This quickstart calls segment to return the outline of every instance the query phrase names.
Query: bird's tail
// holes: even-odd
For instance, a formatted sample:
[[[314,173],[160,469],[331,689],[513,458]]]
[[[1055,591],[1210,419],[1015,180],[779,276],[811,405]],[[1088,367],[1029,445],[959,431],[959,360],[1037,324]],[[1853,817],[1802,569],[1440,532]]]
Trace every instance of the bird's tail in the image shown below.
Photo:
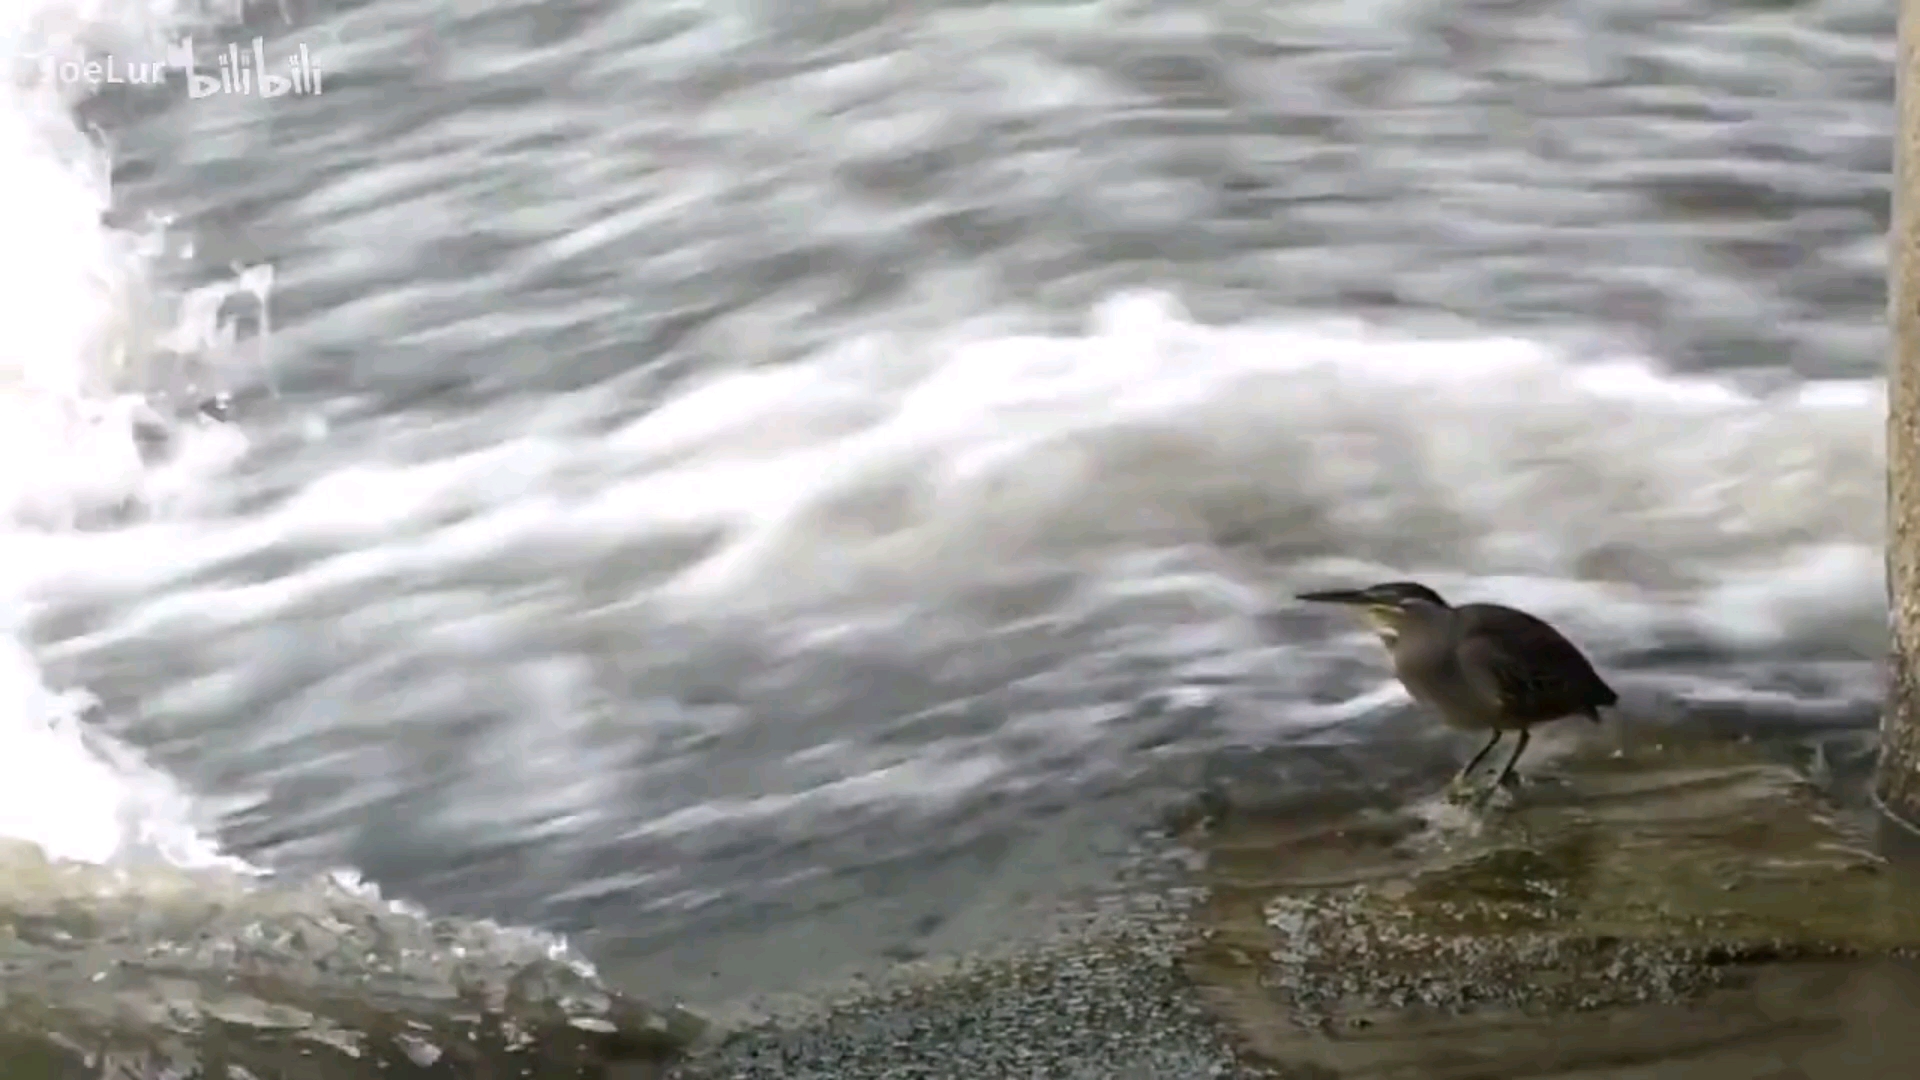
[[[1599,687],[1603,692],[1597,696],[1594,705],[1589,708],[1586,715],[1596,723],[1600,723],[1599,708],[1612,708],[1618,705],[1619,696],[1611,687],[1602,682]]]

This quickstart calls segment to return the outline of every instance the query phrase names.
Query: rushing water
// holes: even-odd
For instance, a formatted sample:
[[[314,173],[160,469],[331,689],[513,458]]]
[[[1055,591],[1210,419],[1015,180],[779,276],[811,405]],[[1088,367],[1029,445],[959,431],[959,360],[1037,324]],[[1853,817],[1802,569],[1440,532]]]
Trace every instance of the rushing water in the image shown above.
[[[15,634],[0,661],[0,829],[72,858],[356,868],[394,894],[720,966],[697,942],[839,922],[864,941],[931,934],[976,894],[1044,892],[1111,839],[1196,755],[1232,743],[1331,738],[1393,703],[1364,641],[1285,608],[1295,584],[1413,573],[1457,595],[1521,601],[1565,623],[1644,708],[1709,700],[1827,724],[1870,717],[1883,634],[1880,319],[1892,76],[1892,6],[1853,0],[1735,6],[1693,0],[963,3],[384,0],[206,10],[147,0],[33,0],[0,20],[16,77],[0,84],[6,460],[0,594]],[[48,81],[44,57],[153,57],[190,35],[205,66],[225,43],[314,58],[323,90],[273,98]],[[187,406],[211,392],[233,395],[235,424],[208,422]]]

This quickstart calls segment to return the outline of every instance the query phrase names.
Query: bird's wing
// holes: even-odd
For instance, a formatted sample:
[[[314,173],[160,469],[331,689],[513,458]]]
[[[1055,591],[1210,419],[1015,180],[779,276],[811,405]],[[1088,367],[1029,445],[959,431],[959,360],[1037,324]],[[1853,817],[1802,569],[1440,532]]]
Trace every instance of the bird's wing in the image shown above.
[[[1462,610],[1465,621],[1458,650],[1461,667],[1469,682],[1515,717],[1543,720],[1613,704],[1618,699],[1579,650],[1548,623],[1518,610],[1494,605],[1473,605]]]

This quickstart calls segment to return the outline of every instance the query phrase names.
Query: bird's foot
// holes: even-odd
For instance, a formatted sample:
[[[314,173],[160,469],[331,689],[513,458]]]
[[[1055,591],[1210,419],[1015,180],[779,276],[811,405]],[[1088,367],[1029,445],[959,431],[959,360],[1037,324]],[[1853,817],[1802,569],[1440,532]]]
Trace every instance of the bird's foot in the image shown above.
[[[1511,809],[1519,804],[1519,793],[1512,785],[1504,783],[1488,784],[1481,793],[1474,805],[1476,809],[1482,811]]]
[[[1445,792],[1445,800],[1456,805],[1469,804],[1482,797],[1479,787],[1475,785],[1467,774],[1463,773],[1454,778],[1448,785]]]

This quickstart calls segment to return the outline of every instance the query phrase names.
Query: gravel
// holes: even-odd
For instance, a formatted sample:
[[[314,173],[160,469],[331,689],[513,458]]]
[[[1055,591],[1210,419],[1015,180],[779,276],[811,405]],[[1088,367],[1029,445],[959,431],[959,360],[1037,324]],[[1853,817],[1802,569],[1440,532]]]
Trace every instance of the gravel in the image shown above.
[[[1065,1080],[1211,1080],[1268,1075],[1242,1062],[1184,974],[1179,959],[1188,932],[1182,913],[1194,896],[1191,892],[1118,898],[1054,937],[998,955],[907,965],[876,984],[772,1008],[774,1012],[739,1024],[667,1074],[675,1080],[923,1080],[1044,1077]]]

